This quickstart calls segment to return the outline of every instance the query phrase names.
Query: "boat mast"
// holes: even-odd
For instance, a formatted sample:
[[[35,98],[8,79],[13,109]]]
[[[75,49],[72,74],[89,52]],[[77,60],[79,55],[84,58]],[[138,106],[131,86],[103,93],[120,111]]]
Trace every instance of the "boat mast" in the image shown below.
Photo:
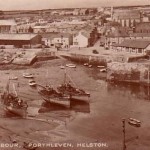
[[[78,88],[78,87],[69,75],[67,75],[70,80],[73,84],[74,86]]]
[[[66,70],[65,68],[64,79],[64,85],[66,82]]]
[[[16,89],[14,84],[13,83],[13,87],[16,97],[18,96]]]
[[[149,77],[150,73],[149,75],[150,71],[150,66],[148,66],[148,101],[149,99],[149,83],[150,79]]]
[[[46,75],[46,80],[47,82],[48,80],[48,70],[47,68]],[[47,86],[48,85],[46,81],[46,85]]]
[[[8,76],[8,81],[6,87],[6,89],[5,89],[8,94],[9,92],[9,88],[10,80]]]

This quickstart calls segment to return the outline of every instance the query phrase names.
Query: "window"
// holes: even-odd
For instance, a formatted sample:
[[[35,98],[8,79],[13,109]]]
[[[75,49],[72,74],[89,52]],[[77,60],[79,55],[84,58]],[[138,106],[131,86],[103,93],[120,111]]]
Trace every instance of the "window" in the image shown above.
[[[74,42],[74,45],[78,45],[78,42]]]
[[[142,53],[142,49],[138,49],[138,53]]]

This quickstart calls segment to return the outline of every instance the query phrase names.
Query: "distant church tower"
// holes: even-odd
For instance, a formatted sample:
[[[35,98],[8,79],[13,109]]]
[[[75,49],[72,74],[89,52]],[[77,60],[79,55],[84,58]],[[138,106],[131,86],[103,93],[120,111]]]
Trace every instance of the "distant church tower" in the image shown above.
[[[111,20],[113,20],[113,12],[114,14],[113,5],[111,8]]]

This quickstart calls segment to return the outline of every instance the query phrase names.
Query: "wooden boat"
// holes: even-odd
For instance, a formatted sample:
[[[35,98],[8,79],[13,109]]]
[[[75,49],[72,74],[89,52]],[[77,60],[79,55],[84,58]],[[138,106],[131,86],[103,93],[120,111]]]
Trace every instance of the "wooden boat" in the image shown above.
[[[105,68],[105,66],[97,66],[97,68]]]
[[[93,66],[91,65],[87,66],[90,68]]]
[[[4,92],[1,96],[2,103],[4,106],[4,110],[6,113],[6,114],[10,113],[8,114],[12,114],[22,117],[26,117],[27,112],[27,108],[28,106],[26,102],[25,102],[16,95],[18,94],[10,93],[9,90],[9,81],[6,87],[6,90]]]
[[[61,105],[68,107],[70,107],[70,97],[62,94],[63,93],[60,93],[55,90],[51,87],[45,86],[47,87],[45,87],[41,85],[37,85],[37,88],[38,92],[42,97],[42,99],[49,103],[53,103]]]
[[[140,127],[141,125],[141,121],[138,120],[133,118],[129,118],[128,121],[129,124],[136,127]]]
[[[4,108],[6,112],[13,114],[17,116],[24,117],[26,117],[27,112],[25,111],[27,111],[26,108],[21,108],[23,109],[12,107],[14,106],[7,106]]]
[[[37,85],[35,81],[33,80],[29,80],[29,85],[33,87],[35,87]]]
[[[26,117],[27,109],[28,105],[27,107],[27,103],[24,102],[16,96],[14,94],[10,93],[9,94],[5,93],[1,96],[3,103],[5,112],[7,113],[16,115],[22,117]]]
[[[71,96],[70,97],[71,100],[76,99],[85,101],[89,101],[90,93],[86,92],[85,90],[81,89],[76,86],[73,86],[70,81],[72,81],[73,84],[73,82],[70,77],[71,76],[65,74],[65,76],[64,83],[58,86],[57,89],[59,92],[65,95]],[[66,80],[66,77],[69,76],[67,77],[71,79],[70,80],[67,84]]]
[[[89,66],[89,64],[88,63],[84,63],[84,66]]]
[[[66,64],[66,67],[72,68],[76,68],[76,65],[74,64]]]
[[[18,77],[14,76],[15,77],[10,77],[9,80],[18,80]]]
[[[47,96],[42,96],[43,100],[47,101],[46,102],[55,104],[64,106],[65,107],[70,108],[70,97],[68,96],[57,97],[55,96],[51,97],[53,96],[45,97]]]
[[[107,72],[107,69],[105,67],[104,69],[100,69],[100,72]]]
[[[85,101],[89,100],[90,94],[81,89],[73,87],[74,86],[70,85],[70,83],[66,83],[68,84],[63,84],[61,85],[57,88],[59,92],[65,94],[65,95],[69,95],[71,99],[81,100]]]
[[[66,67],[61,65],[60,68],[62,69],[66,69],[64,68]]]
[[[34,78],[33,74],[29,73],[23,73],[23,77],[26,78]]]

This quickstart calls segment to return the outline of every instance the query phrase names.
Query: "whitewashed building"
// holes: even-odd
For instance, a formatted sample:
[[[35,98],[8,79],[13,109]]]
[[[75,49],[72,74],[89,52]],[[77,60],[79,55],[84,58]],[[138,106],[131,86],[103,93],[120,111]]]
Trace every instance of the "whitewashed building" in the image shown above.
[[[73,47],[88,47],[89,43],[89,41],[90,35],[86,34],[82,32],[80,32],[74,36],[73,39]]]
[[[15,21],[16,20],[0,20],[0,33],[16,33],[17,31],[16,26],[17,28],[17,25]]]
[[[45,45],[51,47],[56,47],[65,48],[69,48],[70,46],[71,44],[72,46],[73,40],[72,35],[68,33],[46,33],[48,34],[43,34],[42,36],[42,40]]]
[[[46,26],[34,26],[33,29],[33,33],[43,33],[47,32],[48,28],[50,27]]]

